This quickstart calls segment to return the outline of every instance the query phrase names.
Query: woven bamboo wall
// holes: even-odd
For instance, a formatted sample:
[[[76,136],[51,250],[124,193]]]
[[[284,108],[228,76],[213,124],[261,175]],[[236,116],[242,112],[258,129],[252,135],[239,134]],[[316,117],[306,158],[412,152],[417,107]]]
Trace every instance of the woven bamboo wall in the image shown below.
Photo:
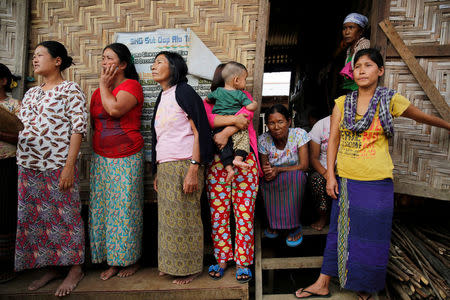
[[[68,0],[64,1],[52,0],[32,0],[31,7],[31,43],[29,49],[30,54],[39,42],[52,39],[62,42],[67,48],[70,54],[74,59],[75,65],[66,71],[66,78],[80,84],[89,99],[98,84],[100,69],[100,61],[102,48],[113,41],[113,36],[117,32],[151,31],[164,28],[191,28],[221,61],[235,60],[245,64],[249,71],[249,75],[247,88],[251,91],[253,84],[253,75],[256,46],[256,30],[259,0],[169,0],[161,1],[139,0]],[[81,191],[84,196],[89,189],[88,182],[90,147],[88,142],[83,144],[81,164]],[[148,187],[148,177],[146,181]]]
[[[394,177],[397,191],[408,194],[450,200],[450,147],[448,131],[426,125],[418,124],[410,119],[398,118],[395,124],[396,132],[391,153],[395,164]],[[389,18],[404,41],[406,45],[450,45],[450,10],[447,2],[439,1],[407,0],[391,1]],[[397,90],[422,110],[433,115],[439,115],[437,111],[403,61],[399,58],[389,58],[386,62],[386,68],[385,85]],[[450,106],[450,61],[448,57],[436,57],[434,58],[419,58],[420,64]]]

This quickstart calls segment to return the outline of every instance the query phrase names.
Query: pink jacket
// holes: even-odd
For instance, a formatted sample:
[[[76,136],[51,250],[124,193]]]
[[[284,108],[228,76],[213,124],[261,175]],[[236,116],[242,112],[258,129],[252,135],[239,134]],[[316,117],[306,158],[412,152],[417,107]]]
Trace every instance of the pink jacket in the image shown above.
[[[248,111],[244,106],[241,110],[236,113],[236,115],[244,113],[248,115],[247,119],[248,118],[250,122],[248,128],[249,135],[250,145],[253,150],[254,154],[255,154],[258,166],[258,171],[260,176],[264,176],[261,168],[260,165],[257,147],[257,139],[255,129],[254,130],[252,119],[253,121],[254,112],[250,111]],[[209,103],[204,100],[203,100],[209,123],[212,129],[213,127],[214,129],[214,120],[217,114],[213,114],[212,111],[214,105]],[[251,101],[253,99],[250,93],[246,91],[243,91]]]

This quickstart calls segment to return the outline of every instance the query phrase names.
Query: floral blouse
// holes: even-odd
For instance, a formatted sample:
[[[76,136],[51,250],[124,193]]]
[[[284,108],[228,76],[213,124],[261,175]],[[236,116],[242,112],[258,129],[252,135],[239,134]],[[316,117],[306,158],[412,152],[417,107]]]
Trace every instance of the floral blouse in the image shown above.
[[[19,116],[24,125],[24,130],[20,132],[19,137],[17,155],[17,159],[18,165],[28,168],[42,171],[49,170],[54,170],[65,166],[66,161],[68,154],[71,135],[75,133],[85,134],[87,125],[86,99],[78,84],[68,81],[64,81],[60,84],[51,90],[44,91],[41,86],[34,87],[27,91],[22,102],[22,107]]]
[[[285,148],[282,150],[277,149],[274,142],[272,137],[269,132],[264,133],[258,137],[258,149],[259,153],[263,154],[268,156],[269,162],[272,166],[289,166],[298,164],[298,148],[304,145],[309,142],[310,138],[305,130],[298,128],[289,128],[288,139]]]
[[[19,100],[14,99],[10,97],[9,97],[4,100],[0,100],[0,106],[10,112],[16,115],[16,117],[19,113],[21,105]],[[11,144],[6,142],[0,141],[0,159],[15,157],[16,153],[16,145]]]

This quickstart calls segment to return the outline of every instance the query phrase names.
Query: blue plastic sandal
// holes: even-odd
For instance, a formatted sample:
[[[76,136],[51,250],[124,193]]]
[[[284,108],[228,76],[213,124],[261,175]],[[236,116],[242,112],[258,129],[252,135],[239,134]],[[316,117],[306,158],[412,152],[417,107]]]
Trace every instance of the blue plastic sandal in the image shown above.
[[[211,278],[215,280],[219,280],[223,278],[224,273],[224,269],[219,266],[221,265],[217,264],[215,265],[211,265],[208,270],[208,274]],[[214,272],[214,274],[209,274],[212,272]],[[216,276],[218,274],[221,276]]]
[[[294,241],[288,239],[289,237],[293,238],[294,237],[303,231],[301,227],[299,227],[293,232],[292,232],[287,236],[286,241],[287,246],[292,247],[296,247],[302,243],[303,239],[303,233],[302,236],[300,238]]]
[[[236,279],[239,283],[243,284],[249,282],[252,278],[252,273],[250,269],[246,267],[247,268],[238,268],[236,274]],[[242,278],[238,279],[238,276],[241,276],[246,274],[247,278]]]
[[[279,234],[277,232],[273,233],[269,232],[268,229],[265,229],[264,232],[264,237],[266,237],[270,239],[274,239],[278,237]]]

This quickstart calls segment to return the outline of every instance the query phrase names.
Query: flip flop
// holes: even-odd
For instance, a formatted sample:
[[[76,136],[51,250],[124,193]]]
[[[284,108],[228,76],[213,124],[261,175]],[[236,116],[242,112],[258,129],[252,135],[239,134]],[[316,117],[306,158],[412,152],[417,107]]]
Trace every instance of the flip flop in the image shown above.
[[[295,241],[288,240],[289,237],[293,238],[295,236],[302,232],[302,228],[300,227],[299,227],[294,231],[296,232],[291,232],[286,239],[286,242],[287,246],[292,247],[296,247],[302,243],[303,239],[303,233],[302,236],[300,238]]]
[[[249,282],[252,278],[252,273],[250,269],[248,268],[238,268],[237,273],[236,271],[236,279],[239,283],[243,284]],[[245,278],[238,279],[237,276],[247,275],[249,277]]]
[[[264,237],[266,237],[270,239],[274,239],[278,237],[279,234],[277,232],[273,233],[269,232],[268,229],[265,229],[264,232]]]
[[[328,294],[324,295],[317,294],[306,290],[302,288],[295,292],[294,291],[294,296],[298,299],[302,299],[314,297],[317,298],[329,298],[331,297],[331,293],[329,292]],[[298,291],[300,291],[300,294],[304,292],[309,294],[308,296],[304,297],[298,297],[297,294]]]
[[[369,294],[366,299],[365,296],[364,297],[361,293],[357,293],[358,298],[361,298],[363,300],[368,300],[372,299],[372,294]]]
[[[208,270],[208,275],[214,280],[219,280],[223,278],[224,272],[225,270],[222,268],[221,268],[219,264],[215,264],[217,265],[211,265]],[[212,275],[209,273],[214,272],[214,274]],[[221,276],[216,276],[218,274]]]

